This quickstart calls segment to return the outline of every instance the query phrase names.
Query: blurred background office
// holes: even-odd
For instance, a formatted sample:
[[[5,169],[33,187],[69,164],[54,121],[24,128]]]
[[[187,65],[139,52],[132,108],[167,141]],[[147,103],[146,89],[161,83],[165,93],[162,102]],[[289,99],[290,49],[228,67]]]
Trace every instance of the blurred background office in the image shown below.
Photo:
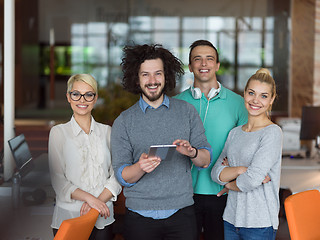
[[[103,89],[120,82],[121,72],[120,67],[122,48],[125,44],[161,43],[184,62],[186,74],[178,83],[178,91],[182,90],[192,83],[192,77],[188,70],[188,48],[192,42],[198,39],[208,39],[218,48],[221,57],[220,80],[225,86],[241,94],[246,81],[251,74],[261,67],[268,67],[277,81],[279,92],[279,100],[275,107],[274,114],[283,116],[300,114],[302,105],[315,103],[317,101],[315,92],[317,75],[316,43],[317,37],[316,25],[317,1],[287,0],[260,0],[190,1],[120,0],[116,1],[96,0],[15,0],[16,37],[15,72],[16,85],[15,94],[17,117],[27,109],[48,109],[53,99],[56,106],[65,99],[64,83],[71,74],[86,72],[94,75]],[[50,89],[50,48],[53,44],[54,48],[54,72],[54,90]],[[3,90],[3,65],[0,65],[0,84]],[[0,43],[3,48],[3,30],[0,34]],[[3,63],[3,49],[0,53],[1,64]],[[3,0],[0,7],[3,12]],[[49,96],[53,91],[55,96]],[[0,22],[1,29],[4,22]]]
[[[126,44],[160,43],[169,49],[185,63],[186,74],[179,82],[177,91],[182,90],[192,83],[191,75],[187,69],[188,59],[188,47],[195,39],[208,39],[218,48],[221,58],[221,68],[218,74],[221,82],[227,87],[241,94],[246,81],[251,74],[261,67],[269,68],[277,82],[279,91],[279,99],[273,112],[275,116],[285,116],[300,117],[301,107],[308,104],[320,105],[319,53],[319,12],[320,8],[319,1],[287,0],[260,0],[190,1],[120,0],[116,1],[98,0],[93,1],[85,0],[15,0],[16,37],[15,58],[16,87],[15,92],[17,114],[19,118],[19,110],[28,109],[47,109],[53,99],[57,105],[64,97],[64,82],[73,73],[88,72],[94,75],[102,88],[118,83],[121,76],[120,66],[122,47]],[[54,90],[50,89],[50,44],[54,46],[54,82]],[[1,50],[0,55],[1,66],[0,83],[3,90],[3,30],[0,35]],[[3,10],[3,0],[0,6]],[[0,25],[3,29],[3,21]]]
[[[100,87],[98,107],[92,112],[97,120],[111,125],[119,113],[133,104],[137,99],[121,89],[120,81],[122,73],[120,65],[123,45],[130,44],[159,43],[173,52],[184,63],[186,72],[182,79],[178,79],[176,93],[183,90],[192,84],[193,80],[188,68],[188,55],[190,43],[198,39],[208,39],[219,49],[221,65],[217,76],[224,86],[242,95],[246,81],[256,70],[262,67],[268,68],[276,81],[278,89],[278,98],[273,109],[272,118],[283,122],[283,130],[290,129],[285,136],[288,151],[301,149],[299,136],[301,115],[304,106],[320,106],[320,0],[203,0],[199,1],[183,0],[27,0],[14,0],[15,38],[14,70],[15,86],[14,90],[15,108],[15,121],[16,133],[24,133],[34,156],[47,152],[47,138],[49,127],[58,122],[68,121],[71,112],[65,100],[65,85],[68,78],[75,73],[91,73],[97,80]],[[0,94],[1,120],[4,113],[4,71],[4,19],[0,18]],[[44,137],[39,137],[38,128],[23,127],[18,121],[23,119],[40,120],[45,123]],[[5,0],[0,0],[0,11],[4,12]],[[0,146],[4,144],[1,130]],[[4,165],[0,163],[0,176]]]
[[[251,74],[261,67],[269,68],[276,82],[278,90],[278,98],[272,112],[273,121],[282,117],[301,118],[303,105],[320,106],[320,0],[228,0],[176,1],[136,0],[14,0],[15,36],[15,60],[14,64],[15,82],[15,119],[45,119],[52,124],[58,121],[67,121],[71,111],[65,103],[65,82],[72,74],[85,72],[93,75],[100,84],[100,101],[93,113],[97,120],[111,125],[120,112],[132,105],[137,99],[121,89],[120,80],[122,75],[120,65],[123,46],[127,44],[161,43],[183,61],[186,72],[182,79],[178,79],[177,87],[174,94],[183,90],[192,84],[192,75],[188,69],[188,53],[190,44],[197,39],[206,39],[212,42],[219,50],[221,64],[218,78],[224,86],[242,95],[245,82]],[[1,117],[3,117],[4,73],[4,19],[0,18],[0,95]],[[4,11],[4,0],[0,0],[0,11]],[[295,129],[295,137],[299,133],[299,129]]]
[[[86,72],[94,75],[100,86],[100,102],[93,113],[98,121],[111,124],[120,112],[132,105],[137,99],[121,89],[120,80],[122,75],[120,65],[123,46],[127,44],[161,43],[183,61],[186,73],[178,82],[175,94],[190,86],[193,80],[188,68],[188,53],[190,44],[197,39],[209,39],[219,50],[221,64],[218,77],[222,84],[237,93],[242,94],[245,82],[251,74],[261,67],[269,68],[278,86],[278,98],[273,109],[272,116],[274,120],[286,117],[293,119],[289,124],[294,123],[294,144],[291,139],[292,132],[285,136],[286,144],[300,148],[299,127],[303,106],[320,106],[320,0],[223,0],[192,1],[146,0],[14,0],[14,34],[14,73],[15,83],[14,92],[15,124],[18,119],[37,119],[46,120],[50,126],[58,121],[66,121],[70,115],[70,109],[65,103],[65,83],[71,74]],[[4,72],[4,19],[0,18],[0,94],[1,120],[4,114]],[[4,11],[5,0],[0,0],[0,11]],[[42,140],[43,150],[46,151],[46,144]],[[284,130],[288,125],[288,121],[284,121]]]

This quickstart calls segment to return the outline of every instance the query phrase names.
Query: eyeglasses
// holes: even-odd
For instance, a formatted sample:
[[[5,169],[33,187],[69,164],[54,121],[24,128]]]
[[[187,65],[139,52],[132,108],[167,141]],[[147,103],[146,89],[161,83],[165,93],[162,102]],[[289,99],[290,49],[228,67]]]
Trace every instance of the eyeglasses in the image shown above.
[[[91,92],[87,92],[83,94],[79,93],[81,92],[75,91],[71,91],[73,92],[69,92],[70,96],[70,98],[74,101],[78,101],[83,97],[85,101],[90,102],[92,102],[94,99],[96,95],[96,93]]]

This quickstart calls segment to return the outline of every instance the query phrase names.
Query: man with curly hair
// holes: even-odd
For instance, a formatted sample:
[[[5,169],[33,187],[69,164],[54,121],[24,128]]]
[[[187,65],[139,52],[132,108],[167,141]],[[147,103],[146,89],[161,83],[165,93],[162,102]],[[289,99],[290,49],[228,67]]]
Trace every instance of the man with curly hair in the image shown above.
[[[118,180],[123,186],[126,199],[126,211],[124,229],[124,239],[147,239],[187,239],[194,240],[196,236],[196,220],[193,205],[193,194],[191,172],[191,166],[202,168],[208,167],[210,163],[211,149],[207,141],[201,120],[195,108],[190,104],[184,101],[168,97],[166,93],[175,88],[176,78],[184,73],[181,61],[160,45],[145,45],[125,46],[124,51],[124,56],[121,64],[123,72],[122,83],[125,89],[133,93],[141,94],[139,101],[127,110],[121,113],[113,124],[111,140],[112,158],[112,164]],[[148,150],[151,145],[162,145],[169,144],[176,145],[176,150],[170,159],[161,159],[157,157],[148,156]]]

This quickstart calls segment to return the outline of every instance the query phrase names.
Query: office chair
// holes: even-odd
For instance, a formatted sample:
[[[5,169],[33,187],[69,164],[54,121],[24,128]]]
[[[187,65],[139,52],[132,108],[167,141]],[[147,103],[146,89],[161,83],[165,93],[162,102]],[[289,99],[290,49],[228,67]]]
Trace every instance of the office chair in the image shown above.
[[[99,212],[95,209],[92,208],[88,213],[79,217],[65,220],[62,223],[54,238],[54,240],[88,240],[89,237],[93,229],[97,219],[99,215]]]
[[[8,141],[9,146],[16,164],[16,168],[17,174],[19,174],[21,178],[22,178],[28,174],[29,172],[33,170],[34,166],[33,158],[29,149],[28,143],[26,141],[24,134],[21,134],[9,140]]]
[[[16,165],[16,169],[15,172],[12,177],[12,194],[13,206],[14,208],[18,208],[20,204],[20,191],[21,179],[24,177],[34,169],[34,164],[29,147],[26,141],[24,134],[20,134],[20,135],[8,140],[8,143],[14,159]]]
[[[320,192],[317,190],[307,190],[290,196],[286,198],[284,205],[291,239],[294,240],[313,240],[320,239]]]

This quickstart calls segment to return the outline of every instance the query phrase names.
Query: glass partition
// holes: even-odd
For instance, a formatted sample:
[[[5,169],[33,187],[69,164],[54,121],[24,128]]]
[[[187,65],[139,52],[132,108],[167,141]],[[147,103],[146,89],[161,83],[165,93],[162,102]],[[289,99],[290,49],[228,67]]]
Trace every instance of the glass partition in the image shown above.
[[[120,65],[122,56],[122,48],[127,44],[144,44],[159,43],[173,52],[183,62],[186,73],[182,79],[178,79],[178,92],[183,90],[190,86],[193,80],[188,68],[189,47],[193,41],[200,39],[206,39],[212,42],[217,48],[219,52],[221,64],[218,77],[222,84],[234,91],[242,94],[247,79],[261,67],[268,67],[272,73],[274,54],[273,44],[274,34],[274,17],[234,17],[210,16],[206,17],[192,16],[129,16],[127,22],[101,22],[73,23],[71,29],[71,45],[55,46],[56,66],[56,75],[68,75],[83,72],[91,72],[99,82],[100,86],[106,86],[110,83],[119,82],[122,74]],[[48,60],[49,56],[49,46],[43,46],[42,53],[45,64],[42,71],[45,76],[49,74]]]

